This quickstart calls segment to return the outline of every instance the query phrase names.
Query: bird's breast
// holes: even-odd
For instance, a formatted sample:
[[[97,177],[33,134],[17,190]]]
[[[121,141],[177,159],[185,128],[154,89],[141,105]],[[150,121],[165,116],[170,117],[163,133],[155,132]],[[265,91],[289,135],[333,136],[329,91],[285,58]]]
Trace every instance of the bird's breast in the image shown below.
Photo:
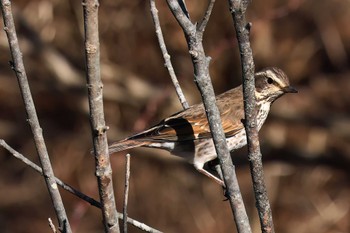
[[[267,103],[262,104],[259,109],[257,115],[257,125],[258,131],[260,130],[266,119],[270,110],[270,103],[267,102]]]

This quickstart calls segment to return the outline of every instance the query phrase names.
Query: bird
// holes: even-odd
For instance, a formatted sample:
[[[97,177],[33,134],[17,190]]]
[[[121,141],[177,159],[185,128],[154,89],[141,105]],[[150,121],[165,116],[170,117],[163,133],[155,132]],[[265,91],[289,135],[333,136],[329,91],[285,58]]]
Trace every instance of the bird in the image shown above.
[[[186,159],[189,163],[193,164],[196,170],[210,178],[225,188],[223,180],[204,169],[204,164],[217,158],[216,152],[203,103],[191,106],[164,119],[159,123],[148,129],[119,141],[112,143],[109,147],[110,154],[127,150],[138,147],[156,148],[166,150],[172,154]],[[242,85],[241,85],[216,96],[216,102],[219,110],[223,128],[226,138],[228,148],[231,153],[247,144],[246,132],[244,125],[244,106]],[[254,74],[255,84],[255,91],[257,118],[257,129],[260,130],[268,115],[272,103],[286,93],[297,93],[298,91],[290,85],[288,77],[281,69],[274,67],[268,67]]]

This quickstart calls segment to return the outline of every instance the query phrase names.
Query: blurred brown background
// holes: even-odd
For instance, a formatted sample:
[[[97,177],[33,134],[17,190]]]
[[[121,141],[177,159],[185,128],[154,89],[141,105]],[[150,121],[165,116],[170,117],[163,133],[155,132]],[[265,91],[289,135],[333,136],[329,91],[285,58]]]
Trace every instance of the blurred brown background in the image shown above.
[[[338,0],[253,1],[249,8],[248,18],[253,24],[251,39],[257,70],[267,66],[278,66],[288,74],[293,85],[298,88],[300,94],[284,96],[274,104],[270,115],[260,134],[265,164],[265,173],[277,233],[331,233],[350,232],[350,68],[350,2]],[[81,1],[29,1],[19,0],[13,2],[17,30],[28,76],[41,124],[56,175],[66,182],[89,195],[98,198],[94,173],[94,158],[88,153],[92,147],[88,113],[84,58],[82,10]],[[104,83],[105,113],[110,141],[117,140],[154,124],[164,117],[181,109],[168,75],[156,39],[148,1],[132,0],[117,1],[100,1],[101,72]],[[222,189],[206,177],[196,172],[192,166],[164,152],[147,149],[137,149],[132,152],[129,216],[165,232],[234,232],[233,218],[228,203],[223,201]],[[47,217],[55,218],[48,193],[41,177],[0,148],[0,232],[49,232]],[[0,138],[38,164],[37,157],[15,77],[8,64],[10,57],[5,32],[0,32]],[[208,55],[212,57],[211,73],[216,93],[220,93],[240,84],[240,64],[232,21],[226,1],[217,1],[206,32],[204,44]],[[163,1],[157,1],[165,39],[178,77],[191,105],[201,100],[193,81],[193,71],[182,32]],[[63,198],[74,232],[103,232],[100,211],[62,190]],[[247,209],[254,232],[260,232],[258,223],[245,148],[233,155]],[[124,167],[124,155],[112,155],[118,211],[122,210]],[[187,3],[193,21],[201,19],[207,1],[189,1]],[[131,225],[130,232],[141,232]]]

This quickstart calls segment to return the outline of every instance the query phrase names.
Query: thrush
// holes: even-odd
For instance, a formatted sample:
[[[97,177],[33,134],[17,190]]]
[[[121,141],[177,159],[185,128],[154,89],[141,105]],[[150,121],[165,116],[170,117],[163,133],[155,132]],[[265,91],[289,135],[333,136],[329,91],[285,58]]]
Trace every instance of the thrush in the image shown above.
[[[203,168],[204,164],[217,158],[217,156],[203,104],[196,104],[187,109],[174,114],[163,120],[158,124],[144,131],[119,141],[112,143],[109,148],[110,154],[138,147],[144,147],[162,149],[169,151],[174,155],[184,158],[193,165],[199,171],[224,187],[224,182],[219,178],[214,175]],[[231,152],[246,145],[247,143],[246,133],[243,122],[244,116],[244,109],[242,85],[216,96],[216,101],[220,114],[223,128],[226,138],[228,148]],[[277,99],[286,93],[297,93],[297,90],[290,85],[287,75],[281,69],[272,67],[263,70],[255,74],[255,89],[257,120],[257,129],[260,130],[266,119],[270,110],[271,104]]]

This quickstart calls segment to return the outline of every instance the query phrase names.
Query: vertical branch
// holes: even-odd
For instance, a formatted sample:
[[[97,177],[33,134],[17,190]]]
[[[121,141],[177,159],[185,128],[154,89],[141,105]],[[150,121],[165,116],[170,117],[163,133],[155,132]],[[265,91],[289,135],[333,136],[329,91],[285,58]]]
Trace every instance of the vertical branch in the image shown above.
[[[150,8],[153,20],[155,26],[155,30],[158,40],[160,48],[162,52],[165,63],[166,68],[167,68],[174,86],[179,99],[184,109],[190,108],[189,107],[189,105],[183,93],[177,78],[173,67],[170,58],[171,58],[168,52],[165,44],[163,35],[159,20],[158,11],[156,7],[155,0],[150,0]]]
[[[256,201],[262,232],[267,233],[273,233],[274,229],[272,215],[267,193],[264,177],[263,167],[258,134],[256,115],[257,117],[255,93],[254,66],[253,57],[249,39],[249,33],[251,25],[250,23],[246,24],[245,14],[249,1],[245,0],[241,1],[237,0],[229,0],[230,9],[233,19],[240,51],[242,64],[243,84],[245,118],[245,127],[247,136],[248,154]]]
[[[100,57],[98,27],[98,10],[99,4],[98,0],[83,0],[84,21],[85,37],[85,49],[87,69],[87,83],[89,100],[90,114],[90,121],[93,135],[93,139],[95,158],[96,174],[101,202],[105,232],[114,232],[119,233],[119,227],[112,181],[112,171],[109,156],[106,132],[108,128],[105,123],[103,108],[103,94],[102,90],[103,86],[100,75],[100,65],[99,63]]]
[[[202,42],[204,31],[213,7],[214,1],[210,2],[204,19],[197,25],[192,23],[186,16],[187,11],[182,9],[177,0],[166,0],[174,16],[184,31],[187,41],[194,68],[195,81],[201,93],[214,143],[221,167],[228,197],[236,224],[239,233],[250,233],[251,231],[247,214],[244,205],[234,168],[227,145],[226,140],[222,126],[220,115],[216,102],[215,96],[209,73],[209,66],[210,58],[206,56],[204,50]]]
[[[11,65],[16,75],[19,85],[27,116],[27,120],[31,128],[37,152],[38,153],[44,177],[57,217],[59,225],[59,230],[62,232],[71,232],[70,226],[58,188],[48,154],[43,136],[42,129],[40,126],[30,89],[22,57],[22,54],[20,50],[17,37],[13,18],[11,10],[11,4],[9,0],[1,0],[1,8],[5,27],[4,29],[7,35],[12,57]]]
[[[129,188],[130,170],[130,154],[127,154],[126,156],[125,173],[125,185],[124,196],[123,213],[123,227],[124,233],[127,233],[127,219],[128,215],[127,212],[128,200]]]

